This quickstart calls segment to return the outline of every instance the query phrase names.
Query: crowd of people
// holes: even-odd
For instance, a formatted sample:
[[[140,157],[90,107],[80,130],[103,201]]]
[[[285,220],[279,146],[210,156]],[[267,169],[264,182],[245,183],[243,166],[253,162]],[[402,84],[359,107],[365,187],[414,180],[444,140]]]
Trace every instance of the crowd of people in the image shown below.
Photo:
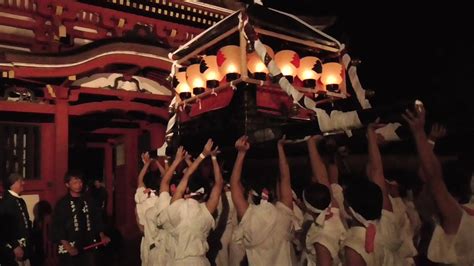
[[[250,182],[242,182],[243,167],[246,155],[251,147],[247,137],[243,136],[235,142],[237,154],[229,180],[224,181],[218,159],[219,151],[210,138],[199,156],[192,161],[182,146],[178,149],[172,163],[163,165],[146,154],[142,155],[144,166],[138,178],[138,188],[135,195],[138,222],[144,233],[140,249],[142,265],[375,265],[427,265],[437,263],[456,265],[472,265],[474,261],[474,211],[469,204],[471,196],[471,189],[455,189],[469,187],[472,171],[463,176],[456,176],[460,171],[445,171],[434,151],[435,141],[446,134],[444,126],[435,125],[428,136],[425,132],[425,109],[420,105],[413,111],[407,111],[402,115],[410,128],[415,141],[419,159],[419,172],[413,175],[411,183],[393,176],[386,176],[379,147],[380,142],[375,130],[383,126],[376,121],[367,127],[368,159],[365,176],[352,176],[343,182],[339,179],[338,154],[324,148],[330,140],[318,135],[306,139],[312,173],[312,177],[299,196],[292,189],[290,168],[284,149],[295,141],[283,139],[278,141],[279,176],[275,185],[259,176],[249,176]],[[152,180],[148,168],[152,163],[161,171],[161,181],[158,187],[149,186],[142,179]],[[199,169],[209,169],[198,165],[208,161],[207,156],[211,158],[214,179],[207,171],[194,172]],[[445,180],[450,180],[456,186],[447,186]],[[185,161],[186,169],[179,168]]]
[[[384,169],[376,129],[383,126],[376,121],[367,127],[368,159],[365,176],[351,176],[342,181],[339,172],[339,155],[327,147],[332,139],[318,135],[305,138],[312,176],[300,194],[292,190],[292,176],[285,148],[295,142],[282,138],[277,143],[279,175],[274,183],[258,176],[244,176],[244,163],[251,146],[246,135],[234,142],[237,153],[229,178],[224,178],[218,148],[209,138],[198,157],[192,159],[183,147],[178,148],[171,163],[151,158],[148,153],[142,154],[143,167],[139,174],[135,196],[137,225],[143,234],[140,246],[140,257],[142,266],[161,265],[266,265],[270,266],[303,265],[428,265],[434,263],[457,265],[474,265],[474,209],[470,206],[471,192],[469,188],[472,171],[468,172],[467,177],[454,175],[463,171],[446,171],[434,151],[435,142],[445,134],[444,127],[434,126],[429,134],[425,134],[425,109],[420,107],[413,111],[408,110],[402,115],[411,129],[419,159],[419,170],[411,182],[388,175]],[[61,265],[97,265],[93,250],[100,245],[107,245],[111,240],[104,231],[104,222],[101,210],[106,204],[104,195],[96,191],[98,202],[83,195],[83,179],[80,173],[69,172],[64,180],[68,193],[56,203],[52,221],[52,239],[56,243]],[[24,182],[20,175],[13,174],[4,182],[5,192],[0,204],[1,226],[1,265],[29,265],[33,246],[29,242],[32,226],[21,194]],[[150,169],[158,169],[158,176]]]

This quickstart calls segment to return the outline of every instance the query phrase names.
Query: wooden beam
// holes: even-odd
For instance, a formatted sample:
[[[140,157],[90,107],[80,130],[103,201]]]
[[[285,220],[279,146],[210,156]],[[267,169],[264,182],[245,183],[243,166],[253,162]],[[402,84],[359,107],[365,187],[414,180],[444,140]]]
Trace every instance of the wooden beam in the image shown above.
[[[113,90],[96,88],[92,88],[81,87],[81,88],[72,90],[69,98],[72,103],[78,100],[80,94],[98,95],[111,96],[115,96],[122,99],[126,99],[130,100],[139,99],[155,100],[160,101],[169,102],[172,100],[172,96],[162,95],[151,94],[138,92],[134,92],[121,90]]]
[[[269,36],[288,41],[296,43],[326,51],[333,52],[335,53],[340,52],[339,49],[332,47],[316,43],[316,42],[304,40],[296,38],[286,35],[274,32],[259,28],[255,28],[255,31],[258,33]]]
[[[94,102],[83,104],[71,106],[69,114],[73,116],[79,116],[92,113],[111,111],[115,110],[122,111],[133,111],[140,112],[162,118],[163,120],[168,120],[169,116],[167,108],[159,108],[155,107],[142,103],[134,102],[112,101],[103,101],[101,102]]]
[[[185,62],[191,58],[196,56],[202,52],[206,49],[212,46],[217,43],[226,38],[232,34],[238,31],[237,27],[232,29],[220,35],[220,36],[209,42],[204,45],[203,45],[198,48],[197,48],[191,53],[178,60],[178,64],[183,64],[181,63]]]
[[[9,112],[30,113],[51,114],[55,114],[55,106],[50,104],[42,104],[26,102],[18,102],[4,101],[0,101],[0,112]]]

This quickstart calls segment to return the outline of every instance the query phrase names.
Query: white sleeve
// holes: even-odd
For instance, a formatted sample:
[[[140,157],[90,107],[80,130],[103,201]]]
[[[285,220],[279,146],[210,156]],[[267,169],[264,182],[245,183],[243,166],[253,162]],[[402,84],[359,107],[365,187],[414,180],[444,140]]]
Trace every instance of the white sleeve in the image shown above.
[[[143,187],[138,187],[136,190],[134,197],[136,205],[137,204],[139,204],[146,200],[148,196],[146,193],[144,193],[145,188]]]

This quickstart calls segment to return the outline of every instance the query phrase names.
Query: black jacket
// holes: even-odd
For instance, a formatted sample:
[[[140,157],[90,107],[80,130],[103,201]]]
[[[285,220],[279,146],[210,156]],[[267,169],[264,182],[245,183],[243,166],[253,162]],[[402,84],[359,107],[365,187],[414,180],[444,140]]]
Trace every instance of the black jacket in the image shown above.
[[[32,252],[31,233],[31,222],[28,213],[26,203],[22,198],[18,198],[14,196],[9,192],[5,190],[3,197],[0,201],[0,218],[1,222],[0,229],[0,247],[1,253],[5,256],[14,256],[13,249],[21,245],[24,251],[24,257],[25,259],[30,257]]]
[[[53,241],[59,245],[58,250],[58,254],[66,254],[63,250],[61,253],[61,240],[65,240],[73,244],[80,251],[84,247],[93,243],[99,241],[99,233],[103,231],[103,222],[99,210],[94,202],[88,197],[83,196],[79,197],[72,197],[69,193],[59,200],[54,210],[52,231],[53,235]]]

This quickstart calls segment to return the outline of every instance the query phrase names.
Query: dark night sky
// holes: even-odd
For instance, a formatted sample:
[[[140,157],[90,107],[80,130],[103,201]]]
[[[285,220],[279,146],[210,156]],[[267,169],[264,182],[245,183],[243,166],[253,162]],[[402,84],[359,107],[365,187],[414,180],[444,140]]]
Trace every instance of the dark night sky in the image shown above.
[[[474,136],[474,105],[470,96],[474,88],[474,41],[470,41],[473,27],[472,15],[465,16],[458,10],[451,12],[444,6],[431,5],[429,10],[414,10],[412,6],[394,7],[384,3],[383,6],[359,7],[355,6],[342,8],[344,2],[337,2],[337,6],[324,4],[319,1],[309,0],[288,1],[282,0],[268,0],[263,3],[268,6],[305,16],[337,16],[337,21],[328,31],[334,36],[346,44],[352,57],[359,57],[362,61],[358,73],[364,88],[376,90],[376,96],[372,103],[379,106],[394,103],[399,100],[419,98],[425,102],[430,120],[438,120],[448,125],[448,129],[465,137]],[[290,6],[289,3],[299,3]]]
[[[390,105],[403,100],[422,99],[427,109],[427,130],[432,122],[440,122],[446,125],[448,130],[448,137],[441,142],[438,148],[439,153],[462,153],[470,154],[474,146],[474,105],[471,98],[474,88],[474,41],[470,41],[474,23],[471,14],[462,14],[463,7],[451,11],[444,2],[443,5],[430,3],[429,10],[422,6],[417,8],[407,4],[396,6],[384,2],[380,5],[371,4],[371,8],[353,5],[349,7],[343,2],[337,1],[330,4],[314,0],[263,0],[264,5],[298,15],[319,17],[324,16],[336,16],[338,21],[326,31],[346,44],[352,57],[360,58],[362,62],[358,69],[359,77],[364,88],[375,90],[376,96],[370,101],[374,107]],[[412,144],[405,142],[401,150],[412,150]]]

